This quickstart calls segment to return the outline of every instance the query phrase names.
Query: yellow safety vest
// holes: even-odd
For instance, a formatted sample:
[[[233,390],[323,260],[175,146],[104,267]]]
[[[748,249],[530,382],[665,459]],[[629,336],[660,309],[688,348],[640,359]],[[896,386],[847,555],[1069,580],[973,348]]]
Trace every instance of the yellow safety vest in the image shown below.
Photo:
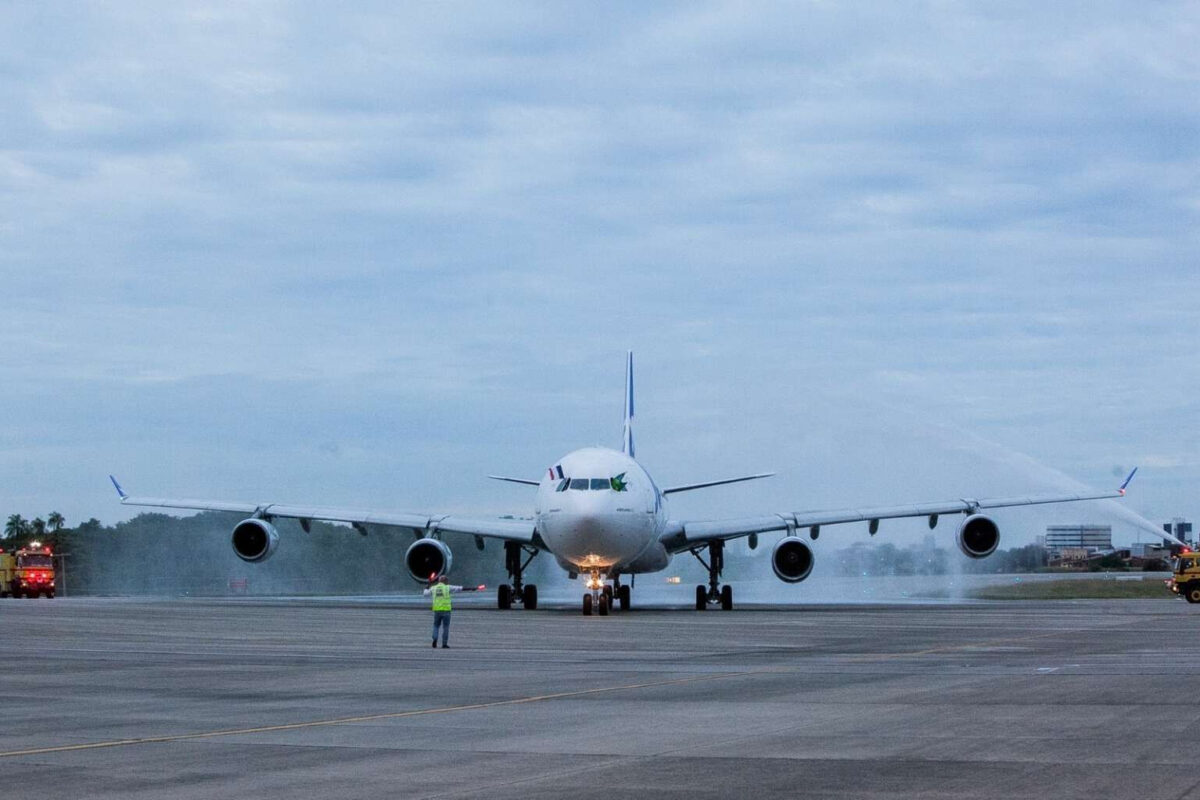
[[[451,611],[451,592],[450,587],[446,584],[437,583],[431,589],[433,611],[443,611],[447,612]]]

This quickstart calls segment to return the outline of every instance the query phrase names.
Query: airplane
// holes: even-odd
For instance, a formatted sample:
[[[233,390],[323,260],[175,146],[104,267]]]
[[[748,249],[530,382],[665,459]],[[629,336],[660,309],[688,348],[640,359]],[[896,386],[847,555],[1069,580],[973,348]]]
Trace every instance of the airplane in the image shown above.
[[[708,584],[695,586],[695,609],[733,609],[733,587],[721,583],[726,543],[745,537],[751,550],[757,547],[759,534],[785,532],[773,549],[770,562],[777,578],[794,585],[810,576],[815,562],[814,551],[799,533],[807,529],[809,540],[817,540],[823,526],[864,521],[875,536],[883,519],[925,517],[931,530],[944,515],[962,514],[955,536],[959,548],[969,558],[986,558],[999,547],[999,525],[982,511],[999,508],[1123,497],[1136,471],[1136,467],[1115,491],[980,499],[967,498],[906,505],[767,513],[758,516],[712,520],[684,520],[671,517],[666,500],[672,494],[770,477],[770,472],[660,488],[635,458],[633,352],[626,358],[623,438],[621,450],[591,447],[575,450],[558,459],[538,480],[492,475],[487,477],[537,488],[532,519],[342,509],[316,506],[128,496],[114,477],[109,475],[123,505],[243,513],[249,516],[232,528],[232,547],[239,558],[252,564],[268,559],[281,543],[274,520],[295,518],[307,533],[313,520],[346,523],[365,536],[369,527],[409,529],[415,538],[403,557],[411,577],[418,582],[432,581],[452,570],[452,553],[443,536],[450,533],[472,535],[481,551],[487,538],[502,541],[509,582],[497,587],[497,606],[507,610],[517,603],[530,610],[538,608],[537,585],[523,583],[524,573],[535,556],[545,550],[572,579],[586,575],[582,614],[608,615],[618,600],[623,611],[631,608],[631,588],[621,577],[663,571],[675,555],[689,553],[708,570]]]

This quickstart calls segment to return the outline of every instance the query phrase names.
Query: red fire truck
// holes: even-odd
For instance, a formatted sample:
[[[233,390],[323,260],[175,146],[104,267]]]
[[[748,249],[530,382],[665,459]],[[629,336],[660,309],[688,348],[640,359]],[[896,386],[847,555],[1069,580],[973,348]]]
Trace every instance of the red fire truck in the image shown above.
[[[38,542],[31,542],[29,546],[21,548],[10,554],[0,547],[0,597],[35,597],[42,595],[52,599],[55,595],[55,570],[52,550]]]

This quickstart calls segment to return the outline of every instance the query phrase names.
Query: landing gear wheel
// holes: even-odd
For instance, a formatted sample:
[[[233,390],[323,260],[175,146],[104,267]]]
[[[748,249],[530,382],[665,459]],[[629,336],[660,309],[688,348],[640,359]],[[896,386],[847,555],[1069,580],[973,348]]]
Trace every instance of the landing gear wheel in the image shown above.
[[[598,611],[600,616],[607,616],[609,613],[611,605],[611,598],[603,594],[601,594]]]
[[[502,610],[507,610],[511,608],[512,602],[512,594],[510,586],[503,584],[498,587],[498,608]]]
[[[1200,603],[1200,585],[1192,584],[1187,587],[1185,596],[1189,603]]]
[[[524,571],[539,551],[535,548],[511,541],[504,544],[506,570],[509,580],[509,585],[500,587],[500,597],[499,606],[502,610],[511,608],[513,602],[521,602],[525,608],[537,609],[537,591],[535,586],[524,586],[523,581]]]
[[[630,610],[631,606],[631,593],[629,585],[621,585],[618,590],[618,597],[620,602],[621,610],[626,611]]]
[[[583,596],[583,613],[586,617],[592,615],[593,603],[593,596],[589,593]]]
[[[613,601],[613,586],[605,584],[602,588],[602,593],[606,599],[609,606],[611,606]]]
[[[732,591],[730,587],[720,585],[720,579],[724,564],[723,557],[724,542],[720,540],[713,540],[702,546],[690,550],[691,554],[705,567],[708,572],[709,581],[707,586],[701,585],[696,586],[696,610],[703,610],[711,600],[714,604],[719,601],[724,610],[732,609]],[[701,549],[706,549],[708,554],[707,562],[701,554]]]

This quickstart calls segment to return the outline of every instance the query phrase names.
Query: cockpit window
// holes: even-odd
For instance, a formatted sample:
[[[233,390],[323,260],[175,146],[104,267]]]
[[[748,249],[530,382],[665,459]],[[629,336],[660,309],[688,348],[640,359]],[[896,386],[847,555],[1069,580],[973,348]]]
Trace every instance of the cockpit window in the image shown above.
[[[583,478],[563,479],[557,486],[555,491],[560,492],[568,490],[583,490],[602,491],[611,490],[619,492],[628,491],[628,486],[624,479],[625,473],[609,478]]]

